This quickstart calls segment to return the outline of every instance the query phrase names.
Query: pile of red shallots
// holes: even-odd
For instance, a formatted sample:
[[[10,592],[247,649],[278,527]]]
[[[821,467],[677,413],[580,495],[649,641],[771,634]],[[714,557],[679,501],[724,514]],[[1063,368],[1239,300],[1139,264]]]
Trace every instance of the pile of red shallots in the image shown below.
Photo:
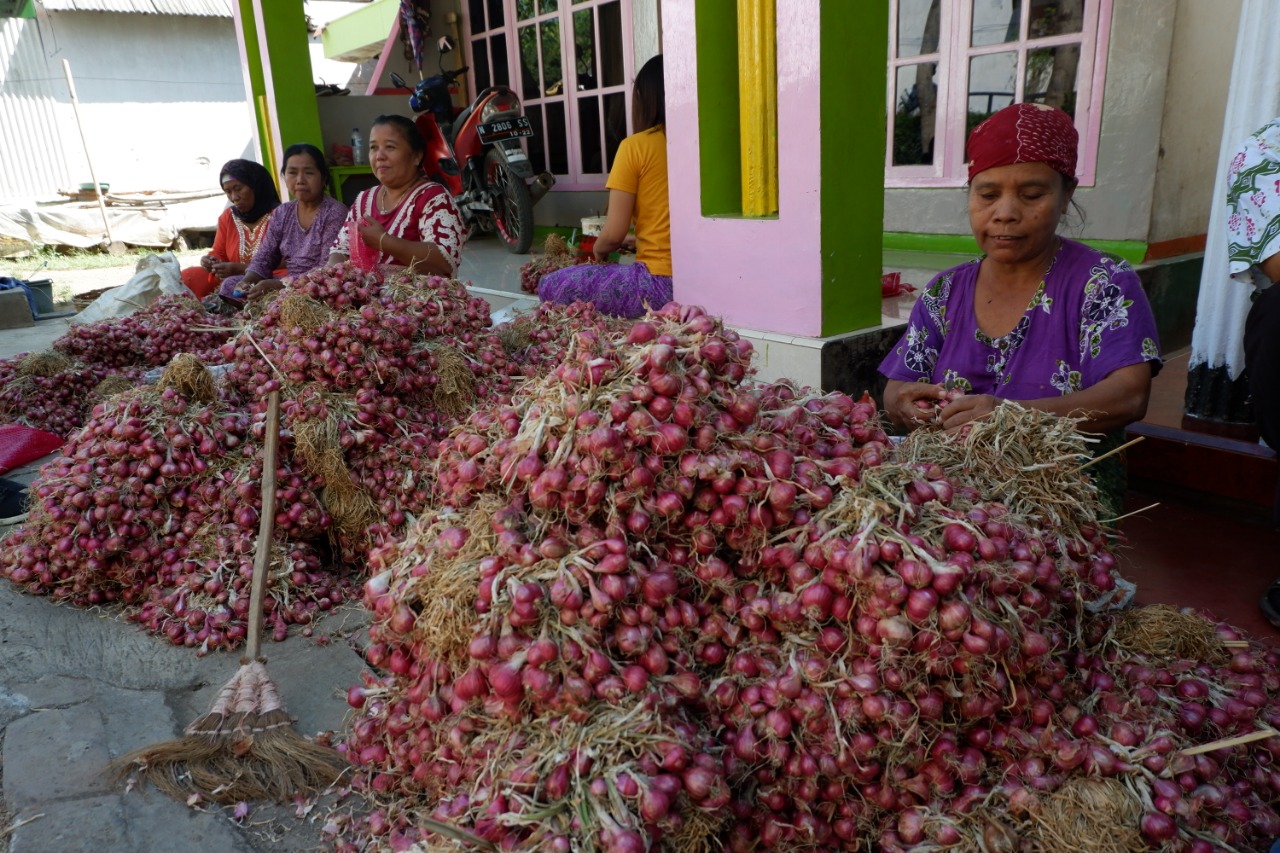
[[[707,722],[708,676],[724,665],[703,661],[709,595],[736,582],[731,553],[759,555],[779,535],[831,503],[834,480],[857,475],[855,442],[883,445],[871,405],[839,396],[804,398],[786,384],[752,391],[743,385],[751,346],[699,311],[672,305],[631,329],[625,341],[584,330],[552,376],[523,387],[512,404],[479,411],[440,447],[437,487],[445,508],[414,526],[405,540],[375,553],[365,601],[376,614],[368,660],[386,673],[351,691],[350,702],[363,709],[347,747],[372,795],[389,800],[356,832],[412,840],[421,815],[449,821],[503,846],[530,849],[640,850],[660,838],[675,849],[701,849],[728,831],[732,796],[724,744]]]
[[[194,357],[179,356],[155,388],[145,387],[118,393],[96,407],[90,420],[41,471],[32,488],[32,506],[26,523],[3,541],[0,571],[28,591],[80,606],[126,604],[129,617],[173,642],[206,651],[234,647],[244,639],[249,603],[248,589],[259,521],[264,418],[235,410],[212,394],[213,378]],[[273,551],[273,579],[266,604],[267,624],[281,640],[289,623],[308,624],[316,613],[344,600],[350,582],[322,569],[320,547],[329,521],[309,482],[285,462],[279,472],[278,495],[289,500],[277,516],[277,533]],[[173,378],[185,357],[193,360],[187,376],[203,377],[203,386]]]
[[[85,606],[121,602],[130,617],[173,642],[203,651],[240,644],[247,619],[247,591],[259,524],[266,390],[279,386],[283,393],[274,548],[267,621],[277,639],[348,597],[352,578],[363,573],[368,548],[426,509],[431,491],[430,462],[439,439],[483,397],[500,401],[514,382],[483,303],[470,299],[458,282],[404,274],[386,280],[346,266],[301,277],[226,344],[217,360],[230,364],[219,383],[193,354],[174,357],[156,386],[129,390],[98,404],[87,422],[35,481],[30,518],[2,542],[0,572],[30,591]]]
[[[0,361],[0,417],[69,437],[83,425],[93,405],[116,391],[135,385],[148,368],[163,367],[178,353],[192,353],[208,360],[228,338],[230,320],[207,314],[196,300],[180,296],[164,296],[149,306],[126,317],[73,326],[53,344],[51,350]]]
[[[519,376],[490,323],[487,303],[454,280],[408,273],[366,274],[350,263],[298,277],[245,332],[223,348],[223,357],[234,365],[227,375],[227,393],[253,412],[263,409],[261,389],[270,381],[281,381],[294,405],[285,410],[284,423],[291,433],[301,468],[314,478],[334,522],[332,532],[339,562],[362,565],[367,547],[404,528],[408,516],[419,514],[427,507],[431,489],[430,467],[439,440],[480,402],[506,400]]]
[[[66,334],[54,342],[53,349],[86,363],[108,368],[123,368],[133,366],[157,367],[166,365],[177,353],[189,353],[206,360],[213,358],[227,337],[232,320],[207,313],[198,301],[188,296],[165,295],[146,307],[126,316],[71,326]]]
[[[1086,445],[1070,421],[1011,405],[961,435],[921,431],[892,453],[870,402],[808,394],[786,384],[744,385],[749,346],[700,311],[670,304],[617,339],[587,329],[551,377],[523,386],[509,405],[478,411],[439,448],[439,507],[374,555],[364,598],[374,615],[366,681],[347,695],[358,712],[345,747],[373,804],[367,816],[335,822],[335,845],[344,851],[442,844],[441,822],[507,850],[1104,850],[1258,849],[1280,833],[1275,807],[1280,790],[1276,655],[1196,616],[1142,608],[1119,611],[1111,541],[1082,464]]]
[[[80,427],[89,408],[99,398],[96,389],[113,371],[95,365],[78,363],[60,353],[46,352],[20,355],[12,359],[0,360],[0,420],[11,423],[19,423],[67,437]]]
[[[522,265],[519,271],[520,286],[522,291],[529,294],[536,294],[542,277],[548,273],[583,262],[576,251],[568,245],[562,236],[552,233],[546,238],[543,251]]]
[[[544,377],[559,365],[570,345],[580,333],[589,331],[600,337],[616,338],[627,334],[634,321],[602,313],[590,302],[540,303],[534,311],[517,317],[496,329],[514,370],[525,377]]]

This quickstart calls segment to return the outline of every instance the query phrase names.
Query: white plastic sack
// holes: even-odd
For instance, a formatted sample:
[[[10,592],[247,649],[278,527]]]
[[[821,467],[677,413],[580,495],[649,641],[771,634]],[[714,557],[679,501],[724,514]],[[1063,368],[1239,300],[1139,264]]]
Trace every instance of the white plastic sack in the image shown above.
[[[126,316],[153,303],[163,295],[171,294],[195,297],[182,281],[180,264],[173,252],[165,252],[145,256],[138,262],[134,276],[127,282],[104,293],[69,321],[75,324],[83,324]]]
[[[512,303],[512,304],[491,313],[491,324],[496,327],[496,326],[513,321],[519,317],[528,313],[528,307],[519,303]]]
[[[141,379],[141,384],[151,385],[156,384],[164,373],[165,367],[157,367],[149,370],[144,373]],[[214,378],[215,382],[221,382],[224,376],[230,371],[233,366],[232,364],[223,364],[219,365],[205,365]]]

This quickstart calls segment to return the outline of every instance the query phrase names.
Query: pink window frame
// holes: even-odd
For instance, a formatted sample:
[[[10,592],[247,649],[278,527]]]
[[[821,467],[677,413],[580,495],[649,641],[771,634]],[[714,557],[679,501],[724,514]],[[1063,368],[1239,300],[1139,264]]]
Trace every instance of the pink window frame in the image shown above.
[[[1027,31],[1029,15],[1024,8],[1018,41],[978,47],[968,46],[974,0],[957,0],[941,4],[939,61],[939,123],[932,166],[892,166],[897,68],[918,64],[919,57],[897,58],[895,40],[899,0],[890,0],[889,65],[886,87],[887,119],[885,165],[885,188],[961,187],[967,183],[964,159],[964,135],[967,110],[969,61],[974,56],[1018,50],[1017,85],[1020,89],[1025,83],[1025,59],[1028,48]],[[1082,186],[1095,183],[1106,65],[1113,0],[1086,0],[1082,33],[1034,40],[1032,47],[1051,47],[1080,41],[1081,92],[1087,85],[1088,96],[1078,99],[1075,121],[1081,139],[1078,172]]]
[[[505,33],[508,53],[508,68],[513,71],[520,67],[518,28],[543,20],[557,19],[560,23],[561,49],[564,77],[563,96],[550,99],[564,103],[566,120],[566,138],[570,171],[568,175],[556,175],[557,181],[553,191],[600,191],[605,189],[607,173],[584,175],[581,170],[580,128],[577,113],[577,67],[576,44],[570,36],[566,49],[565,33],[572,33],[572,16],[575,11],[595,8],[613,0],[559,0],[557,12],[539,14],[517,22],[516,0],[503,0],[504,27],[478,31],[473,31],[469,17],[469,3],[461,3],[468,57],[474,49],[476,39],[484,37],[486,49],[490,46],[489,37],[498,33]],[[616,0],[620,4],[623,50],[623,84],[619,86],[600,86],[582,95],[599,99],[605,94],[621,91],[625,98],[627,129],[631,133],[631,82],[634,78],[635,68],[632,0]],[[474,80],[468,77],[468,90],[473,101],[476,95]],[[596,26],[596,44],[600,46],[599,33],[599,16],[597,12],[593,16]],[[544,97],[531,102],[545,105],[548,99]],[[538,38],[539,63],[541,67],[541,38]],[[513,86],[523,103],[523,92]]]

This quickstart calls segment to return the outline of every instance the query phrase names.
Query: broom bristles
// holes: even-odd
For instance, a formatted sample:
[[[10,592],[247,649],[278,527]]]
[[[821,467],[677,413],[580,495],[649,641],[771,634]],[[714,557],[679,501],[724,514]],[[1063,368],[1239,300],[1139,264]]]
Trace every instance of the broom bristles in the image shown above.
[[[347,764],[338,752],[292,731],[293,719],[284,708],[277,689],[260,661],[245,663],[220,691],[211,711],[186,727],[184,737],[140,748],[114,761],[107,771],[117,785],[131,777],[152,784],[161,792],[180,801],[195,793],[211,803],[232,803],[251,800],[287,801],[299,792],[312,793],[335,783]]]

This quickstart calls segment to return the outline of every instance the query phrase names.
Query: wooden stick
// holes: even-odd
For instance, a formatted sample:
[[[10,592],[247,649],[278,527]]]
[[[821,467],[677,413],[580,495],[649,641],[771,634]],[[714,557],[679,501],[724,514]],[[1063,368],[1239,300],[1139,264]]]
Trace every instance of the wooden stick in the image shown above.
[[[1182,755],[1193,756],[1221,749],[1245,744],[1280,735],[1274,729],[1266,728],[1248,734],[1222,739],[1180,751]]]
[[[274,390],[269,393],[264,440],[264,454],[260,524],[251,587],[249,619],[247,634],[247,651],[241,663],[250,663],[260,656],[263,616],[263,603],[269,570],[276,501],[276,462],[279,427],[280,391]]]
[[[81,118],[78,101],[68,60],[64,58],[62,62],[74,114],[80,134],[88,168],[104,225],[108,246],[114,242],[101,186],[97,179],[90,154],[88,138]]]
[[[246,327],[229,327],[215,326],[194,325],[186,327],[190,330],[198,332],[217,332],[231,334],[239,334],[244,331]]]
[[[1226,640],[1221,642],[1225,648],[1234,649],[1248,648],[1250,644],[1248,640]]]
[[[1132,446],[1145,440],[1145,436],[1140,436],[1120,446],[1115,448],[1100,456],[1096,457],[1074,469],[1071,473],[1077,473],[1086,469],[1104,460],[1109,457],[1119,453]]]
[[[0,518],[0,526],[10,526],[22,523],[27,520],[29,513],[25,513],[18,515],[4,518]]]

